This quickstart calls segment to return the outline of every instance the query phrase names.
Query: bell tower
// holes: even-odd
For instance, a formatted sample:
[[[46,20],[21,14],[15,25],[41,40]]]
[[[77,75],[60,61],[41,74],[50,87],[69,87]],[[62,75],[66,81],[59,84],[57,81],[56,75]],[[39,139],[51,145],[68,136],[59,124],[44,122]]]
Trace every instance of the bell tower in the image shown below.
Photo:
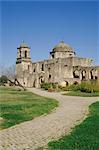
[[[30,54],[30,49],[28,45],[24,43],[23,43],[17,48],[18,50],[17,55],[17,59],[16,64],[23,62],[21,61],[26,62],[30,62],[31,61]]]
[[[17,49],[18,49],[16,63],[16,76],[18,80],[23,86],[27,86],[28,82],[28,78],[31,72],[32,68],[32,64],[30,56],[30,48],[27,44],[23,42]]]

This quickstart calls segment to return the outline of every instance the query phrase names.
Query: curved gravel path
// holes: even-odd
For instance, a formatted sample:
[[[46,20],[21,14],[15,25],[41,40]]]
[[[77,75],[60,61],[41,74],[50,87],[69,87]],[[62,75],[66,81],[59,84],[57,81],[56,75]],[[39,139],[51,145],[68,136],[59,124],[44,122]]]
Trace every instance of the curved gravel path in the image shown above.
[[[69,132],[72,127],[74,127],[78,120],[80,120],[84,119],[84,118],[88,112],[88,106],[94,102],[97,101],[99,101],[99,97],[93,97],[88,98],[82,97],[78,97],[64,96],[59,93],[50,93],[39,89],[31,88],[33,89],[28,89],[28,90],[33,92],[42,96],[50,97],[58,100],[59,102],[59,107],[55,110],[49,114],[47,115],[36,118],[34,120],[28,121],[12,127],[11,128],[0,131],[0,150],[34,150],[35,148],[43,146],[53,139],[55,139],[59,138],[63,135]]]

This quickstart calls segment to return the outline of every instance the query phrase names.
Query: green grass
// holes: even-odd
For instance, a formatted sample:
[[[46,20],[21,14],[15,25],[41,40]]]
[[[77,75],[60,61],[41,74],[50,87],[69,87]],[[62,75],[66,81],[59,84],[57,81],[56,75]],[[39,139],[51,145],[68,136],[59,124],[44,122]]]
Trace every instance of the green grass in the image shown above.
[[[89,93],[78,91],[69,91],[63,95],[74,96],[88,97],[98,97],[99,96],[99,92]]]
[[[50,98],[48,98],[42,97],[27,91],[19,91],[16,89],[12,88],[0,87],[0,118],[1,116],[4,120],[0,125],[0,127],[1,129],[10,127],[12,126],[20,123],[26,121],[33,119],[38,116],[49,113],[52,110],[59,105],[57,101]]]
[[[51,150],[99,150],[99,102],[97,102],[93,104],[89,107],[90,112],[89,116],[79,125],[76,126],[69,135],[62,137],[60,140],[51,142],[48,145],[48,149]]]

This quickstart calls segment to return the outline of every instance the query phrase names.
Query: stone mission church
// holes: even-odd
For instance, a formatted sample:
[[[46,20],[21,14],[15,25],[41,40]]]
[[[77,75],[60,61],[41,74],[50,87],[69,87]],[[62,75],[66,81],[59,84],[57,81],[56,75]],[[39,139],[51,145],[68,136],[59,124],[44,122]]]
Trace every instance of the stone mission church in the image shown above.
[[[53,83],[60,84],[58,85],[64,86],[72,84],[77,84],[83,82],[81,81],[96,80],[98,83],[99,81],[99,66],[93,66],[92,61],[92,59],[88,58],[83,58],[76,56],[76,54],[72,47],[66,44],[63,41],[54,47],[50,53],[50,59],[36,62],[32,62],[31,60],[30,53],[30,49],[28,45],[24,43],[21,44],[18,48],[16,64],[16,75],[18,80],[23,86],[28,87],[36,87],[36,88],[40,87],[40,84],[44,82]]]

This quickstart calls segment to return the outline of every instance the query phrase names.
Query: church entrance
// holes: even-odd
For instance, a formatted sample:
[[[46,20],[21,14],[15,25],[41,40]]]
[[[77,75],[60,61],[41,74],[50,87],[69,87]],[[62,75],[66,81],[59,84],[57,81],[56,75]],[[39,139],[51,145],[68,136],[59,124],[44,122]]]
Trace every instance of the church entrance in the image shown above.
[[[39,77],[39,82],[40,84],[44,83],[44,77],[42,76]]]

